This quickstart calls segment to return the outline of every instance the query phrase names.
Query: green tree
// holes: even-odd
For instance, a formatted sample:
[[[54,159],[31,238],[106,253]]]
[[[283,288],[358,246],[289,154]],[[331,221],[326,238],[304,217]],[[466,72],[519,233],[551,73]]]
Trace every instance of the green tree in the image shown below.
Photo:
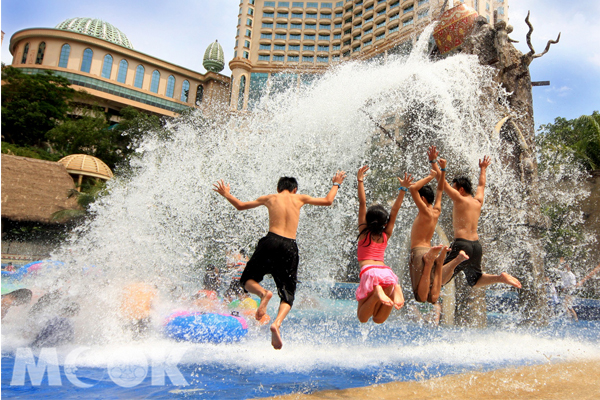
[[[600,114],[597,110],[590,115],[583,115],[578,118],[570,120],[560,117],[556,118],[554,123],[544,125],[540,126],[536,140],[541,151],[548,150],[553,150],[563,154],[570,155],[588,171],[594,170],[600,168]],[[547,167],[552,164],[545,165],[542,163],[541,167]]]
[[[70,87],[67,79],[54,75],[49,70],[42,74],[27,75],[15,68],[8,66],[3,66],[1,75],[3,83],[1,91],[2,95],[1,108],[2,121],[1,123],[3,140],[15,145],[26,145],[40,147],[45,138],[45,134],[59,123],[67,119],[69,108],[69,102],[77,92]]]

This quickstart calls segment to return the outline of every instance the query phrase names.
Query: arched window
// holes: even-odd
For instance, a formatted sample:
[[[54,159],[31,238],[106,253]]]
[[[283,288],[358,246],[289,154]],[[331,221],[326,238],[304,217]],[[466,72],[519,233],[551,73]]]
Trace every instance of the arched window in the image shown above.
[[[46,46],[45,42],[41,42],[39,45],[36,59],[35,63],[41,65],[43,61]]]
[[[239,89],[238,96],[238,105],[237,109],[241,110],[243,109],[244,99],[245,88],[246,78],[243,74],[240,79]]]
[[[158,70],[154,70],[152,74],[151,85],[150,90],[155,93],[159,93],[158,92],[160,77],[160,73]]]
[[[119,68],[117,77],[117,81],[121,83],[125,83],[126,81],[127,72],[128,68],[128,62],[124,59],[120,60]]]
[[[106,54],[104,58],[102,71],[101,75],[103,78],[110,79],[111,72],[112,70],[113,58],[110,54]]]
[[[184,80],[182,84],[182,88],[180,100],[183,102],[187,103],[188,102],[189,94],[189,90],[190,86],[189,81],[185,80]]]
[[[83,53],[83,58],[80,71],[84,72],[89,73],[91,68],[91,64],[93,55],[93,51],[91,49],[87,48],[86,48]]]
[[[141,89],[143,84],[145,69],[142,65],[138,65],[136,69],[135,77],[134,82],[134,86]]]
[[[61,51],[59,61],[59,67],[63,68],[67,68],[70,51],[71,48],[69,44],[64,44],[61,49]]]
[[[202,102],[203,98],[203,93],[204,89],[202,85],[198,85],[197,89],[196,98],[196,102],[194,102],[198,105]]]
[[[25,64],[27,59],[29,48],[29,43],[26,43],[24,47],[23,54],[21,62],[21,64]]]
[[[166,96],[172,98],[174,95],[174,93],[175,79],[173,75],[170,75],[168,78],[166,92]]]

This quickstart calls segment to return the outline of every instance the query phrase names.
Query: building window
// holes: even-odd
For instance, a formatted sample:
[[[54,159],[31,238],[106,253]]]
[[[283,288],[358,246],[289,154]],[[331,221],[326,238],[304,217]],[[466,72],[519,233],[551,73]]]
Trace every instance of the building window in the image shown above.
[[[189,92],[190,85],[188,80],[184,80],[182,84],[182,89],[180,99],[181,101],[186,103],[188,102]]]
[[[307,2],[307,8],[316,8],[318,7],[318,3],[316,2]]]
[[[155,92],[153,93],[158,93],[159,84],[160,80],[160,73],[158,70],[154,70],[152,74],[150,89],[150,91]]]
[[[278,7],[289,7],[289,2],[279,1],[278,3]]]
[[[328,63],[329,61],[329,57],[327,56],[317,56],[317,62],[322,63]]]
[[[263,22],[262,24],[262,28],[271,29],[273,28],[273,23],[269,23]]]
[[[374,29],[370,28],[364,31],[364,35],[367,35],[373,32],[371,31]]]
[[[326,8],[331,9],[332,7],[332,3],[322,3],[321,6],[321,8]]]
[[[319,34],[319,40],[329,41],[330,39],[330,35],[328,34]]]
[[[356,52],[360,50],[360,45],[352,49],[352,52]]]
[[[104,58],[102,71],[101,75],[103,78],[110,79],[111,69],[112,71],[113,58],[110,54],[106,54]]]
[[[271,50],[271,46],[269,43],[268,45],[264,44],[260,44],[259,49],[262,50]]]
[[[21,62],[21,64],[25,64],[27,59],[29,48],[29,43],[26,43],[24,47],[23,54]]]
[[[429,2],[429,0],[419,0],[418,2],[418,6],[420,6],[424,4]],[[477,7],[477,0],[475,0],[475,7]]]
[[[385,20],[380,23],[376,25],[378,26],[376,27],[377,29],[385,26],[386,25],[386,21]]]
[[[498,14],[500,15],[504,15],[504,7],[500,7],[496,10],[498,10]]]
[[[290,34],[289,39],[292,40],[299,40],[301,39],[301,35],[299,34]]]
[[[300,50],[300,46],[298,45],[288,45],[288,50],[291,51],[298,51]]]
[[[80,70],[83,72],[89,73],[91,68],[91,64],[93,55],[93,51],[91,50],[92,49],[86,48],[83,53],[83,57],[81,66]]]
[[[286,11],[278,11],[277,16],[279,18],[288,18],[289,13]]]
[[[288,24],[286,23],[277,23],[275,28],[286,29],[288,28]]]
[[[313,34],[305,34],[304,37],[305,40],[315,40],[315,35]]]
[[[317,19],[317,14],[311,14],[307,13],[306,15],[306,19]]]
[[[399,19],[399,14],[396,14],[394,15],[389,18],[389,21],[393,21],[394,20]]]
[[[284,60],[284,56],[282,55],[273,55],[273,60],[271,61],[278,62],[283,62]]]
[[[331,28],[331,26],[326,24],[319,24],[319,29],[328,30],[332,29]]]
[[[489,3],[486,3],[486,11],[490,11],[490,7]]]
[[[334,34],[334,40],[337,39],[341,39],[341,34]]]
[[[264,6],[265,7],[275,7],[275,2],[273,1],[265,1]]]
[[[248,51],[244,51],[243,53],[243,57],[244,59],[248,59],[249,57],[249,53]]]
[[[303,56],[302,58],[302,62],[313,63],[314,61],[314,56]]]
[[[259,61],[270,61],[270,56],[268,55],[259,55],[258,58]]]
[[[142,65],[138,65],[136,69],[135,77],[134,82],[134,86],[141,89],[143,84],[145,69]]]
[[[293,29],[302,29],[302,24],[292,23],[291,25],[290,23],[290,28]]]
[[[71,48],[69,44],[64,44],[61,49],[61,51],[59,61],[59,67],[63,68],[67,68],[70,51]]]
[[[302,8],[304,7],[304,3],[302,2],[293,2],[292,5],[293,8]]]
[[[175,78],[172,74],[168,78],[166,92],[166,96],[171,98],[174,96]]]
[[[404,21],[403,22],[403,27],[413,24],[413,18],[410,18]]]
[[[385,38],[385,33],[381,33],[383,34],[377,35],[375,40],[377,41]]]
[[[245,36],[250,38],[251,36],[251,31],[250,29],[246,29],[246,33]]]
[[[274,13],[272,12],[263,12],[263,18],[272,18],[274,17]]]
[[[363,45],[363,47],[369,46],[372,42],[372,39],[368,39],[370,40],[365,41]]]
[[[285,49],[285,45],[274,45],[273,49],[276,50],[284,51]]]
[[[314,47],[316,46],[313,45],[304,45],[303,48],[304,51],[314,51]]]
[[[128,66],[128,62],[124,59],[120,60],[119,68],[117,77],[117,81],[121,83],[125,83],[126,81],[127,72]]]
[[[41,42],[38,47],[38,50],[36,59],[35,63],[40,65],[42,64],[45,52],[46,45],[45,42]]]
[[[287,34],[275,34],[275,39],[280,39],[285,40],[287,38]]]
[[[245,75],[242,75],[240,79],[239,89],[238,94],[238,102],[237,107],[238,111],[243,109],[244,97],[245,91],[246,79]]]
[[[328,52],[329,50],[329,46],[327,45],[319,45],[318,47],[318,51],[323,51]]]
[[[338,45],[333,45],[332,48],[333,51],[340,50],[340,46],[341,47],[338,43]]]
[[[254,12],[253,8],[248,8],[247,14],[252,16],[254,13]]]
[[[202,103],[203,99],[203,94],[204,90],[203,85],[198,85],[197,89],[195,105],[199,105]]]
[[[336,29],[340,29],[342,28],[342,24],[340,23],[338,23],[334,25],[335,30]]]
[[[320,16],[320,18],[325,19],[331,19],[331,14],[325,14],[321,13]]]
[[[403,14],[405,14],[414,10],[414,5],[410,5],[410,6],[403,9]]]
[[[251,18],[247,18],[247,20],[246,25],[250,27],[252,26],[252,20]]]
[[[336,12],[335,14],[335,18],[341,18],[343,16],[343,12],[339,11],[341,12]]]
[[[287,57],[287,61],[290,62],[298,62],[299,60],[299,56],[292,56],[288,55]]]
[[[261,34],[261,39],[272,39],[272,34],[270,33],[265,33]]]
[[[250,41],[246,40],[245,39],[244,46],[245,48],[249,48],[250,46]]]

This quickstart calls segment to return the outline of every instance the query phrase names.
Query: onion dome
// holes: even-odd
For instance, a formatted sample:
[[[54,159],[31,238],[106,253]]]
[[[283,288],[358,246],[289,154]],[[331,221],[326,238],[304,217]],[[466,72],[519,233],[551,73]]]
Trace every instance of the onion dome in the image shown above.
[[[57,25],[54,29],[66,30],[84,34],[98,38],[130,49],[134,48],[125,34],[109,23],[99,19],[87,18],[70,18]]]
[[[73,154],[60,159],[58,162],[62,164],[66,167],[68,173],[75,175],[88,176],[105,180],[109,180],[113,177],[113,173],[110,169],[104,162],[97,158],[89,155],[81,154]]]
[[[203,61],[203,65],[206,70],[217,73],[223,70],[225,65],[224,58],[224,54],[222,46],[216,41],[210,44],[206,50]]]

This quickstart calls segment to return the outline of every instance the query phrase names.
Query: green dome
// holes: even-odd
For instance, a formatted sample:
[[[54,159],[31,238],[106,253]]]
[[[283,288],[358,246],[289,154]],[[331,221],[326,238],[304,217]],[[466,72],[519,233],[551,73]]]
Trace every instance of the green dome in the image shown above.
[[[222,46],[216,41],[210,44],[206,50],[203,61],[203,65],[206,70],[217,73],[223,70],[225,65],[224,58],[224,54]]]
[[[99,19],[87,18],[70,18],[59,24],[54,28],[58,29],[71,31],[80,33],[95,37],[130,49],[134,49],[131,43],[124,33],[112,25]]]

